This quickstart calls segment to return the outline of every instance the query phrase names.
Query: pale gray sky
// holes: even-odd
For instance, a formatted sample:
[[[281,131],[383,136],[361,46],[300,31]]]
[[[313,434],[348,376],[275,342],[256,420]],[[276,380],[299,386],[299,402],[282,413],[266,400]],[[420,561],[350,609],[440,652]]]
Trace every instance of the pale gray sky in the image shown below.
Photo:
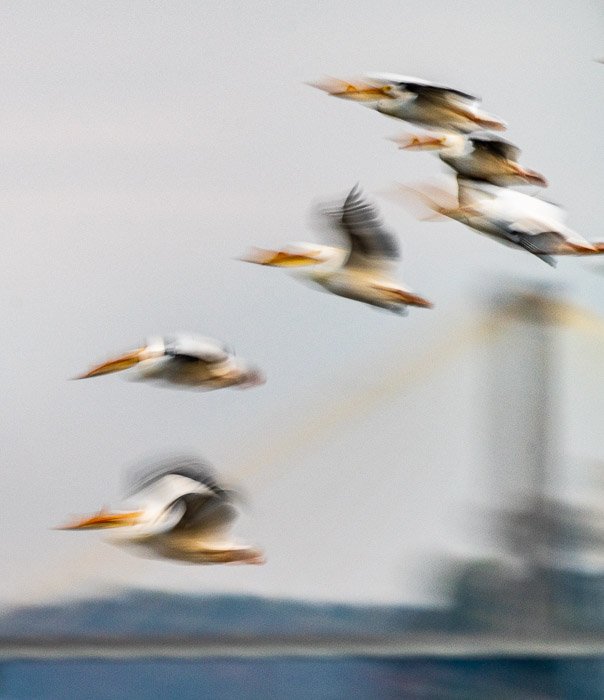
[[[313,435],[312,415],[333,417],[359,393],[383,382],[386,369],[415,363],[476,311],[485,290],[530,280],[555,281],[586,306],[603,315],[602,277],[590,272],[591,261],[563,260],[555,272],[533,257],[497,245],[454,223],[420,223],[389,199],[379,198],[384,217],[403,242],[402,280],[437,306],[400,318],[306,288],[281,272],[236,262],[248,246],[312,239],[307,217],[312,202],[344,193],[358,180],[370,194],[383,192],[396,181],[415,182],[443,171],[430,154],[401,153],[384,138],[405,131],[405,125],[358,106],[330,98],[304,84],[327,74],[345,77],[367,71],[393,71],[435,80],[482,96],[484,108],[509,121],[509,138],[523,149],[523,163],[549,177],[548,198],[567,207],[570,225],[590,239],[604,239],[602,142],[604,66],[593,61],[604,53],[602,2],[395,2],[373,3],[106,2],[4,3],[0,8],[0,120],[0,209],[4,228],[3,343],[1,427],[4,473],[0,502],[3,524],[1,597],[9,602],[94,591],[99,580],[200,591],[235,591],[325,599],[417,602],[434,597],[423,575],[431,552],[470,551],[474,545],[462,518],[484,455],[476,397],[481,388],[480,350],[470,348],[449,365],[422,376],[318,436]],[[269,563],[263,567],[197,568],[136,559],[104,544],[99,536],[51,531],[70,514],[88,512],[119,497],[122,471],[148,456],[172,450],[199,452],[227,476],[240,471],[253,508],[242,522],[242,533],[265,547]],[[218,337],[265,370],[269,382],[257,390],[195,394],[133,384],[116,377],[73,383],[66,379],[151,334],[179,330]],[[602,455],[601,361],[586,370],[577,362],[567,390],[565,450],[586,462]],[[309,438],[299,450],[298,422]],[[602,356],[584,343],[591,360]]]

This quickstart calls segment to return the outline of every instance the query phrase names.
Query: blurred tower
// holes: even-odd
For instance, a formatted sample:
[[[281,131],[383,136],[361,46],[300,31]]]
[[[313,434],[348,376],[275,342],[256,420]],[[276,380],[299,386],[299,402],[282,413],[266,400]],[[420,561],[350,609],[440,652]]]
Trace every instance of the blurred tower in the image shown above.
[[[507,591],[505,609],[508,613],[507,626],[519,631],[527,629],[547,629],[555,623],[555,595],[552,588],[551,565],[550,559],[556,537],[556,526],[551,517],[553,487],[559,462],[558,433],[555,416],[556,386],[555,326],[558,321],[559,304],[552,299],[549,289],[530,293],[499,295],[494,299],[492,314],[502,325],[502,331],[489,347],[490,455],[489,463],[494,504],[501,514],[499,537],[508,551],[522,565],[523,575]]]
[[[555,369],[554,326],[557,322],[557,304],[546,293],[500,294],[493,301],[491,313],[497,324],[498,335],[489,346],[488,353],[487,381],[489,389],[489,429],[490,469],[493,476],[492,491],[496,505],[502,507],[517,506],[524,502],[536,506],[548,497],[548,491],[559,459],[555,425]]]
[[[491,341],[486,352],[486,391],[488,398],[485,423],[490,500],[494,510],[495,536],[503,556],[494,560],[473,562],[464,570],[458,582],[456,607],[460,624],[467,628],[504,630],[518,635],[545,634],[562,629],[602,629],[601,603],[604,593],[602,572],[585,570],[581,562],[602,550],[603,537],[597,514],[562,501],[556,497],[561,463],[558,442],[557,408],[559,401],[556,349],[557,328],[564,326],[593,331],[594,320],[588,314],[552,297],[548,290],[496,296],[491,307]]]
[[[459,581],[457,607],[462,627],[505,630],[520,635],[551,629],[556,619],[550,560],[556,533],[555,519],[551,518],[554,475],[559,462],[555,413],[555,326],[558,321],[559,304],[545,290],[526,293],[510,293],[494,297],[489,314],[491,327],[490,340],[485,351],[485,378],[486,412],[482,426],[485,437],[489,508],[493,508],[491,523],[498,548],[505,555],[500,559],[474,562],[467,567]]]

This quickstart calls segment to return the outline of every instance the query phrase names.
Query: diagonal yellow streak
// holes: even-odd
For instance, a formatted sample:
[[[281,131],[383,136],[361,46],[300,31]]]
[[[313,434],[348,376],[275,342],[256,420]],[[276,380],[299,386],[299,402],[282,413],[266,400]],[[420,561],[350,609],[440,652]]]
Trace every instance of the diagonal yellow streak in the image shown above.
[[[404,387],[432,374],[453,357],[461,353],[465,348],[499,332],[500,327],[489,319],[466,324],[435,347],[400,369],[400,358],[394,358],[387,362],[383,380],[373,386],[346,397],[345,402],[338,398],[327,403],[319,410],[313,409],[311,416],[294,430],[286,432],[278,440],[271,440],[269,445],[264,445],[234,473],[233,478],[238,481],[260,472],[267,472],[270,466],[280,463],[293,454],[314,444],[318,444],[348,419],[357,418],[368,413],[388,398],[396,394]]]
[[[537,307],[540,313],[538,322],[576,330],[588,334],[604,335],[604,320],[595,314],[575,305],[550,299],[540,295],[528,294],[519,296],[493,313],[486,314],[480,319],[467,322],[432,348],[401,368],[399,356],[391,357],[384,365],[384,379],[372,387],[360,390],[345,400],[338,398],[325,403],[320,410],[313,408],[310,416],[293,430],[279,432],[280,436],[263,445],[234,471],[233,480],[240,481],[261,473],[266,478],[280,464],[293,454],[318,444],[349,419],[357,418],[369,413],[385,400],[400,392],[403,388],[435,373],[467,348],[497,338],[510,322],[535,322],[523,312],[530,302]]]

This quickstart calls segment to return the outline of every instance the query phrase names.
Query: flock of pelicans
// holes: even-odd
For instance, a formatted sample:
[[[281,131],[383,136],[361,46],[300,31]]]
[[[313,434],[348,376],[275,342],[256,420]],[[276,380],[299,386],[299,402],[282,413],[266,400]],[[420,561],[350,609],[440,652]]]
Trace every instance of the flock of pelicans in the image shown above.
[[[508,188],[518,185],[547,186],[544,176],[519,164],[520,149],[493,132],[506,129],[504,121],[479,109],[480,100],[459,90],[396,74],[372,74],[359,81],[325,80],[315,85],[331,95],[360,103],[379,112],[420,127],[423,131],[394,141],[402,148],[436,150],[441,160],[456,173],[457,194],[453,203],[447,193],[428,187],[415,193],[436,214],[450,217],[505,244],[529,252],[552,266],[557,255],[590,255],[604,252],[604,243],[590,243],[563,224],[562,209],[539,198]],[[237,512],[235,493],[220,486],[210,468],[200,460],[174,459],[147,471],[134,485],[119,511],[103,511],[68,525],[64,529],[118,528],[115,542],[137,547],[156,556],[197,563],[263,563],[263,553],[255,547],[239,544],[229,534]],[[244,259],[258,264],[297,269],[305,279],[337,295],[399,313],[406,313],[409,306],[431,308],[431,302],[394,281],[394,268],[399,255],[398,239],[383,226],[377,211],[355,185],[341,205],[321,210],[340,242],[333,246],[305,243],[291,244],[278,251],[255,249]],[[208,389],[256,386],[264,381],[261,372],[215,340],[194,336],[179,336],[171,338],[151,338],[145,345],[94,367],[80,378],[88,378],[132,368],[137,378],[163,384]]]

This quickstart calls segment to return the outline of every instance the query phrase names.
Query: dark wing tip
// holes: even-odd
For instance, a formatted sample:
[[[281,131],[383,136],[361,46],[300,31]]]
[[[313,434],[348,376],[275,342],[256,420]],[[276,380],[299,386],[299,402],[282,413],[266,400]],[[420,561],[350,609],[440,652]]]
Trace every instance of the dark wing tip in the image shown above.
[[[208,463],[197,457],[188,455],[176,455],[135,467],[131,472],[127,481],[127,495],[129,496],[147,487],[165,477],[171,475],[178,475],[186,477],[202,484],[217,496],[222,496],[225,492],[216,479],[215,471]]]
[[[355,201],[360,201],[363,199],[362,192],[359,182],[356,182],[347,195],[342,206],[342,214],[346,209],[346,208],[354,205]]]
[[[457,89],[435,84],[425,84],[409,82],[399,82],[400,88],[405,88],[409,91],[429,98],[431,96],[435,98],[450,94],[469,102],[474,102],[478,103],[482,101],[480,97],[473,95]]]
[[[521,152],[520,148],[508,140],[500,136],[489,131],[477,131],[470,134],[468,139],[474,148],[480,148],[515,161],[519,156]]]
[[[400,250],[395,236],[387,230],[382,221],[376,206],[364,197],[358,182],[348,194],[341,210],[341,225],[352,243],[352,251],[369,257],[394,259],[400,257]]]

